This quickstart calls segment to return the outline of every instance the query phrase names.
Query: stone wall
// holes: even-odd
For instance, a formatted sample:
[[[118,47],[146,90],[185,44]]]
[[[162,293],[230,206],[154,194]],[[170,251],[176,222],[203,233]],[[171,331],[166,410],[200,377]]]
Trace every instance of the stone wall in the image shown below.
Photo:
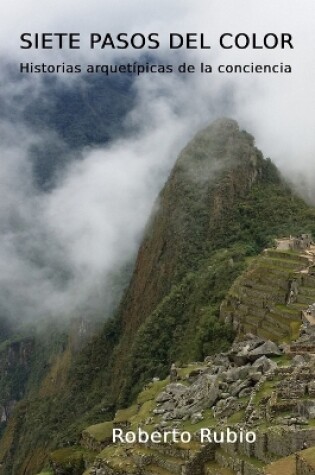
[[[207,462],[215,460],[216,444],[207,444],[192,460],[183,467],[182,471],[182,475],[204,475],[204,467]]]
[[[241,457],[244,456],[254,458],[266,464],[271,462],[275,456],[279,458],[285,457],[303,449],[303,444],[307,444],[308,447],[315,445],[315,429],[311,430],[294,430],[277,428],[263,433],[264,432],[257,433],[257,439],[255,443],[251,444],[244,443],[242,444],[221,444],[222,449],[233,458]]]
[[[231,453],[224,450],[217,450],[215,456],[215,460],[220,466],[224,468],[228,468],[232,470],[236,473],[240,472],[243,475],[264,475],[264,469],[256,466],[250,463],[250,461],[238,456],[237,452]]]

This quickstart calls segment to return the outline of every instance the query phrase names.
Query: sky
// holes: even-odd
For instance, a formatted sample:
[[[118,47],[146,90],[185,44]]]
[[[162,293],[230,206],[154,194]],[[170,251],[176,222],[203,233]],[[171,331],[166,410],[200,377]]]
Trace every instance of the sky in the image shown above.
[[[181,149],[199,129],[218,117],[227,115],[238,120],[240,125],[255,136],[257,146],[278,165],[282,172],[310,202],[315,203],[314,181],[315,177],[315,141],[314,126],[315,94],[314,81],[315,5],[313,0],[254,0],[201,0],[194,2],[184,0],[147,2],[143,0],[92,0],[88,2],[64,1],[14,0],[2,7],[0,26],[1,93],[9,105],[8,119],[0,121],[1,155],[0,182],[0,268],[0,311],[14,319],[37,320],[48,318],[65,318],[89,307],[96,309],[111,302],[109,283],[112,272],[135,254],[144,228],[158,194]],[[80,32],[84,45],[89,33],[159,33],[161,49],[150,53],[153,61],[169,64],[183,62],[194,64],[198,70],[202,61],[215,68],[220,64],[291,64],[292,74],[264,75],[225,74],[145,75],[135,80],[136,104],[125,121],[138,132],[125,138],[120,137],[105,146],[79,151],[81,159],[73,162],[61,173],[53,189],[43,193],[36,187],[27,151],[33,145],[45,140],[40,129],[36,130],[20,119],[14,122],[16,102],[10,107],[10,99],[20,94],[19,110],[43,93],[40,76],[26,75],[18,83],[8,79],[6,72],[8,64],[17,69],[20,62],[59,64],[100,64],[121,63],[139,58],[136,51],[93,51],[83,47],[78,51],[33,51],[20,49],[20,35],[24,32]],[[256,34],[259,39],[269,32],[293,34],[294,50],[221,50],[217,39],[225,32]],[[212,46],[212,50],[169,51],[166,40],[170,32],[187,33],[203,33]],[[77,87],[80,77],[60,76],[66,87]]]

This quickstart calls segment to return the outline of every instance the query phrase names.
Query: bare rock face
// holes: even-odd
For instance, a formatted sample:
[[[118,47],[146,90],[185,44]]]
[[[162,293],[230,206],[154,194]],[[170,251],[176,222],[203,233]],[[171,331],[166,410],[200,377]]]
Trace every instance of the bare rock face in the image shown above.
[[[280,356],[282,353],[277,345],[273,342],[269,340],[268,340],[260,346],[253,350],[248,353],[248,358],[250,361],[254,361],[259,358],[263,356],[269,357],[276,356]]]
[[[246,365],[250,361],[249,357],[249,353],[264,343],[263,339],[255,337],[257,338],[251,338],[247,340],[247,339],[241,342],[234,343],[231,349],[228,354],[230,360],[234,362],[238,366]]]
[[[277,363],[276,363],[269,359],[264,355],[263,355],[254,362],[252,366],[254,368],[258,371],[260,371],[264,374],[270,371],[271,370],[275,370],[277,367]]]

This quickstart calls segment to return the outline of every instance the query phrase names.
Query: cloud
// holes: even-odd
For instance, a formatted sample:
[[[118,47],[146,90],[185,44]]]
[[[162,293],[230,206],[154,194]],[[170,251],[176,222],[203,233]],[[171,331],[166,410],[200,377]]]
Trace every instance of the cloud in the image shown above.
[[[0,133],[6,140],[6,146],[2,145],[0,218],[2,223],[2,231],[0,235],[0,259],[2,270],[0,279],[1,313],[14,319],[30,321],[48,318],[63,318],[88,312],[108,311],[112,303],[110,292],[112,274],[118,270],[135,254],[145,225],[157,195],[176,157],[177,151],[192,134],[190,120],[180,120],[167,98],[163,98],[148,83],[140,88],[143,93],[147,86],[150,97],[150,113],[144,114],[145,105],[144,95],[131,115],[130,120],[138,132],[130,137],[116,140],[106,146],[83,149],[78,160],[72,161],[60,174],[57,184],[47,192],[37,188],[32,171],[32,164],[27,149],[48,137],[34,134],[25,124],[17,126],[7,123],[0,124]]]
[[[145,225],[159,190],[166,179],[179,151],[198,129],[220,115],[230,115],[255,136],[258,147],[275,161],[285,175],[294,182],[309,200],[315,203],[313,188],[315,175],[314,154],[315,148],[314,121],[315,91],[313,84],[315,65],[312,61],[315,32],[313,26],[315,7],[313,0],[305,0],[302,7],[294,0],[266,0],[258,2],[223,0],[191,2],[187,0],[169,2],[162,0],[153,4],[142,0],[116,2],[95,0],[85,3],[71,1],[26,1],[21,4],[15,0],[6,6],[1,20],[0,41],[3,68],[17,68],[19,61],[50,62],[97,62],[101,64],[132,59],[142,60],[138,51],[126,58],[126,52],[90,51],[86,49],[79,52],[32,52],[19,50],[19,34],[25,31],[79,31],[83,37],[90,32],[159,32],[161,38],[167,38],[169,32],[204,32],[212,47],[211,51],[169,52],[165,41],[158,53],[150,51],[151,59],[163,63],[187,61],[198,69],[202,61],[211,64],[215,72],[211,74],[172,75],[144,75],[135,79],[136,104],[126,120],[131,134],[101,147],[77,150],[78,160],[69,162],[53,188],[45,192],[39,190],[34,181],[28,150],[33,144],[44,143],[48,136],[23,121],[21,111],[36,96],[44,94],[40,77],[35,75],[23,76],[18,82],[2,72],[3,92],[1,98],[6,108],[6,119],[0,124],[1,146],[1,195],[0,218],[3,225],[0,237],[0,261],[3,271],[0,280],[0,294],[3,313],[17,319],[37,319],[63,316],[106,307],[110,302],[109,284],[112,273],[136,252]],[[292,32],[295,50],[221,50],[217,43],[220,33],[256,32],[259,39],[267,32]],[[265,74],[217,74],[216,69],[219,64],[276,64],[281,63],[292,65],[292,74],[269,75]],[[61,78],[72,88],[81,80],[70,77]],[[62,140],[54,136],[53,141]]]

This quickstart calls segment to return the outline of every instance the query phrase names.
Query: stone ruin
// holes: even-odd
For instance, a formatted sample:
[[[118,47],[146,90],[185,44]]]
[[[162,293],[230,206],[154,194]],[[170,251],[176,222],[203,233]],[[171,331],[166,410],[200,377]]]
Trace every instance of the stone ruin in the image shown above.
[[[308,325],[302,325],[300,338],[290,346],[286,345],[282,348],[271,341],[264,340],[253,335],[249,335],[247,340],[234,343],[230,351],[206,358],[204,365],[191,372],[188,379],[189,387],[179,380],[171,382],[156,398],[157,405],[153,413],[160,416],[161,420],[156,428],[160,430],[167,430],[180,425],[183,421],[190,420],[192,424],[202,420],[204,410],[211,407],[214,418],[224,422],[235,413],[243,409],[245,413],[245,423],[251,425],[256,425],[265,420],[282,425],[289,425],[293,421],[296,425],[306,425],[310,419],[315,419],[315,328]],[[275,387],[271,394],[266,398],[265,404],[259,408],[255,402],[255,398],[266,381],[274,381]],[[279,367],[273,359],[287,353],[291,363],[283,367]],[[289,416],[282,416],[289,411]],[[244,398],[249,398],[246,404]]]
[[[168,473],[180,473],[188,475],[203,473],[208,475],[216,472],[204,470],[204,463],[211,460],[221,467],[227,467],[233,475],[239,471],[243,475],[267,475],[263,468],[257,469],[251,462],[251,458],[256,459],[263,465],[275,459],[282,458],[315,445],[315,351],[294,353],[288,344],[280,345],[248,333],[243,341],[235,341],[229,351],[207,357],[203,362],[192,364],[190,370],[172,365],[169,382],[155,397],[155,403],[141,423],[144,429],[148,426],[162,432],[174,429],[181,430],[184,424],[189,426],[193,436],[193,443],[198,443],[201,424],[224,428],[229,426],[246,430],[254,430],[257,434],[257,441],[253,444],[240,444],[232,445],[224,442],[210,447],[213,453],[210,458],[205,452],[208,446],[199,445],[196,453],[192,449],[186,450],[175,445],[148,445],[149,453],[144,453],[138,448],[118,448],[124,452],[121,456],[122,463],[131,462],[140,467],[137,472],[112,468],[109,458],[102,459],[98,468],[100,475],[125,475],[130,472],[139,475],[150,475],[158,472],[150,471],[150,464],[156,464]],[[315,327],[306,324],[302,326],[300,338],[295,342],[298,351],[302,348],[297,345],[315,344]],[[175,469],[171,467],[172,457],[177,460]],[[241,415],[239,419],[233,423],[233,417],[237,414]],[[200,460],[200,454],[205,454],[205,461]],[[303,471],[296,471],[297,475],[304,475]]]
[[[286,425],[295,428],[307,426],[311,420],[315,420],[315,383],[313,380],[314,376],[315,362],[314,358],[309,357],[305,358],[300,355],[293,357],[292,367],[278,368],[275,375],[281,378],[270,398],[267,404],[266,416],[268,421],[272,421],[280,425]]]
[[[301,234],[301,235],[297,237],[291,236],[289,238],[285,238],[276,240],[276,248],[279,250],[292,250],[301,251],[306,250],[310,248],[313,242],[312,235],[310,234]]]
[[[301,325],[299,338],[295,341],[290,344],[290,350],[289,350],[291,354],[302,355],[315,355],[315,325],[310,321],[312,317],[308,316],[304,310],[303,313],[303,324]]]

